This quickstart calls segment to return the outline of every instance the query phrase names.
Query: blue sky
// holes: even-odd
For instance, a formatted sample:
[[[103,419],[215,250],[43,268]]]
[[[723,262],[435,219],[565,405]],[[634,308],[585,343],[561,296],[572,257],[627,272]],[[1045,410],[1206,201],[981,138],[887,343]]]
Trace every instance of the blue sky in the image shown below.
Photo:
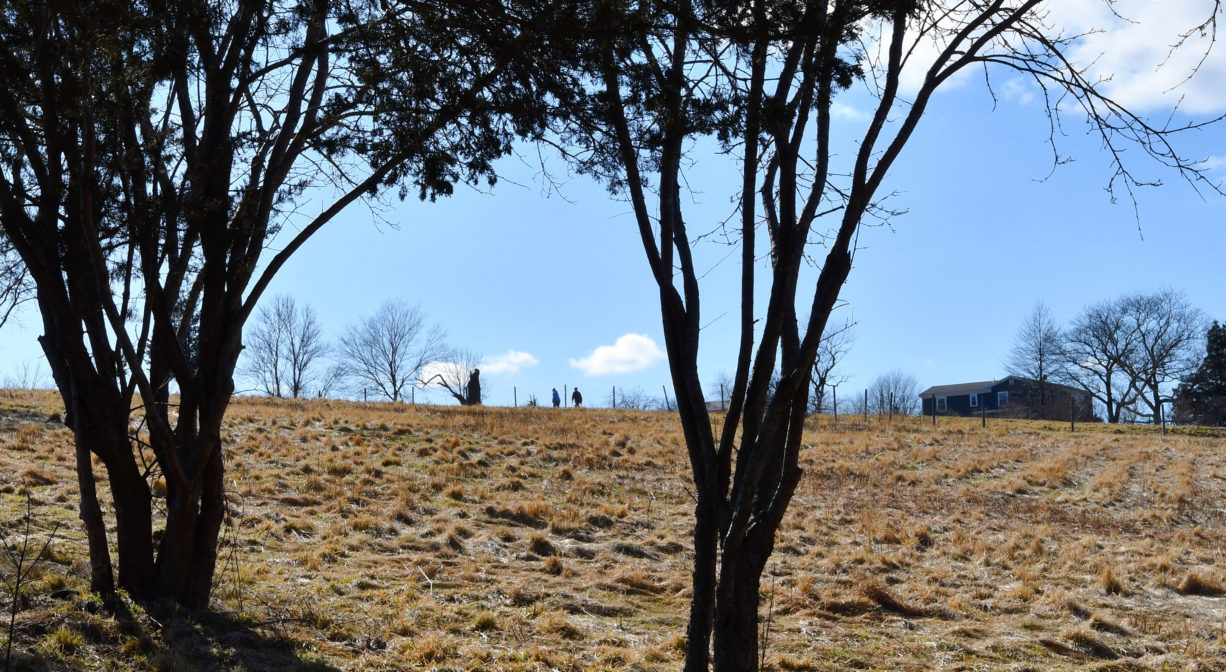
[[[1096,139],[1082,135],[1082,123],[1071,116],[1059,149],[1076,160],[1052,172],[1046,119],[1032,89],[1008,77],[996,79],[996,109],[979,76],[940,93],[887,181],[891,207],[908,210],[888,226],[864,229],[839,313],[855,318],[854,343],[840,370],[850,379],[840,391],[859,392],[877,375],[896,368],[916,377],[923,386],[998,378],[1020,322],[1038,299],[1044,301],[1062,323],[1089,304],[1125,293],[1171,287],[1182,291],[1212,318],[1226,321],[1226,199],[1209,193],[1203,198],[1172,173],[1156,173],[1166,185],[1139,192],[1140,230],[1130,201],[1111,202],[1104,189],[1112,170]],[[435,203],[391,202],[377,210],[354,206],[322,230],[286,265],[270,289],[312,306],[330,338],[395,297],[417,304],[448,333],[449,343],[487,356],[483,379],[487,403],[511,405],[515,389],[522,405],[531,394],[546,404],[551,387],[581,388],[589,405],[603,405],[613,385],[659,395],[670,379],[663,349],[657,296],[628,206],[585,177],[568,177],[561,161],[548,161],[557,189],[544,185],[536,151],[526,146],[499,165],[500,183],[489,193],[461,187],[453,197]],[[1172,38],[1121,25],[1084,47],[1102,53],[1101,68],[1117,67],[1113,91],[1129,103],[1164,120],[1174,95],[1184,95],[1184,109],[1201,116],[1225,113],[1226,53],[1218,49],[1197,79],[1163,96],[1182,77],[1145,67],[1143,59],[1160,60]],[[699,267],[711,269],[704,282],[702,371],[708,380],[735,367],[737,250],[708,241],[695,249]],[[738,178],[729,161],[699,147],[686,177],[691,190],[685,216],[693,232],[713,228],[730,214]],[[38,366],[37,316],[28,308],[0,333],[0,380],[20,378],[22,369]],[[1226,126],[1187,137],[1186,153],[1226,164]],[[1141,22],[1162,5],[1163,27],[1203,3],[1132,2]],[[1068,22],[1103,21],[1092,3],[1070,1],[1059,10],[1077,13]],[[846,127],[854,126],[866,100],[854,94],[841,101]],[[443,394],[418,392],[418,398],[452,404]]]

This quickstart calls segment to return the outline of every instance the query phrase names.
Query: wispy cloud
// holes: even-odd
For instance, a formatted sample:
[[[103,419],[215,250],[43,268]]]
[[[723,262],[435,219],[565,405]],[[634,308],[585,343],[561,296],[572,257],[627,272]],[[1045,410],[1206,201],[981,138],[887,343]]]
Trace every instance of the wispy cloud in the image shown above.
[[[628,373],[645,369],[658,361],[665,359],[666,355],[651,338],[642,334],[627,334],[618,338],[613,345],[603,345],[598,347],[587,357],[569,360],[571,366],[582,371],[588,375],[602,375]]]
[[[510,374],[518,373],[521,368],[539,365],[539,360],[529,353],[512,350],[508,350],[505,354],[483,356],[480,369],[485,374],[492,375],[505,373]]]

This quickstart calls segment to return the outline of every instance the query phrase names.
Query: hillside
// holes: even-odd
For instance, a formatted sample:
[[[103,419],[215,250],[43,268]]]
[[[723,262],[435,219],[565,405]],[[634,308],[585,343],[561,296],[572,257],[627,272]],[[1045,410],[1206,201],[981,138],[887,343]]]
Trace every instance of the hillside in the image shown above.
[[[71,434],[61,424],[54,394],[0,391],[0,520],[10,540],[18,540],[28,490],[38,539],[58,524],[58,533],[19,606],[15,669],[276,670],[679,670],[689,589],[690,488],[679,425],[669,414],[595,409],[469,409],[322,401],[300,402],[236,399],[229,414],[226,444],[230,499],[213,611],[205,615],[108,613],[87,593],[88,566],[77,515]],[[1226,508],[1226,438],[1209,431],[1161,437],[1149,428],[1069,427],[1016,421],[941,420],[937,428],[914,417],[894,425],[841,418],[839,427],[814,427],[801,461],[805,474],[762,586],[766,667],[775,670],[1226,670]]]

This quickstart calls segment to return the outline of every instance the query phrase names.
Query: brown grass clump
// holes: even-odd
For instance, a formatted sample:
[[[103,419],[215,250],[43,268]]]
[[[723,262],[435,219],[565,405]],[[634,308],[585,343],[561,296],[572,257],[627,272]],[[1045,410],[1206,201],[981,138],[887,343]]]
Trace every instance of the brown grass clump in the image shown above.
[[[37,535],[61,528],[21,603],[17,626],[18,669],[453,669],[524,672],[544,669],[660,672],[682,667],[691,584],[692,482],[680,427],[674,414],[596,409],[464,408],[236,398],[224,429],[228,510],[211,611],[179,619],[132,608],[124,618],[111,617],[88,593],[89,566],[77,517],[71,433],[46,419],[62,411],[56,394],[1,392],[0,533],[10,534],[27,489],[35,499]],[[940,422],[839,417],[812,422],[800,458],[804,473],[760,585],[767,670],[1053,670],[1226,669],[1219,604],[1225,570],[1220,549],[1226,546],[1226,437],[1220,432],[1178,429],[1165,439],[1149,428],[1079,425],[1076,435],[1057,423],[939,418]],[[109,507],[108,484],[98,464],[100,500]]]
[[[1176,589],[1182,594],[1189,595],[1216,597],[1226,594],[1226,585],[1216,576],[1200,570],[1195,570],[1189,572],[1179,584]]]

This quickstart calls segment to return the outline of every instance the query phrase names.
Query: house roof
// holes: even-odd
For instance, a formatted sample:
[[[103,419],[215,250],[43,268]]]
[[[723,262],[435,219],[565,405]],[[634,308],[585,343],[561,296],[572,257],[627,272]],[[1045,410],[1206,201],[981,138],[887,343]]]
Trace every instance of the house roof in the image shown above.
[[[959,396],[973,394],[986,394],[990,392],[990,388],[999,381],[994,380],[988,381],[947,385],[933,386],[923,391],[919,396],[926,399],[934,396],[943,397]]]
[[[1037,381],[1015,376],[1007,376],[1001,379],[980,382],[933,386],[921,392],[919,396],[924,399],[930,398],[934,396],[941,397],[949,397],[973,394],[987,394],[991,392],[991,388],[1010,379],[1033,383]],[[1062,390],[1066,393],[1078,396],[1086,396],[1087,394],[1084,390],[1053,382],[1048,382],[1051,388]]]

